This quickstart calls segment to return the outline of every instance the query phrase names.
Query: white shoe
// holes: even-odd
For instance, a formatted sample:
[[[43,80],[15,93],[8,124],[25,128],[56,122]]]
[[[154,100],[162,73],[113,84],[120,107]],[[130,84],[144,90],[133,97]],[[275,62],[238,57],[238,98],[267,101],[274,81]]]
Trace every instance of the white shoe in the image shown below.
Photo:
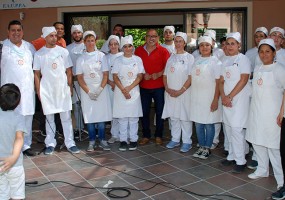
[[[213,143],[210,149],[212,150],[216,148],[218,145],[218,143]]]
[[[252,179],[256,179],[266,177],[268,177],[268,174],[267,176],[265,175],[258,175],[254,173],[252,173],[248,175],[248,178]]]
[[[119,141],[119,138],[111,137],[108,141],[108,143],[112,144]]]

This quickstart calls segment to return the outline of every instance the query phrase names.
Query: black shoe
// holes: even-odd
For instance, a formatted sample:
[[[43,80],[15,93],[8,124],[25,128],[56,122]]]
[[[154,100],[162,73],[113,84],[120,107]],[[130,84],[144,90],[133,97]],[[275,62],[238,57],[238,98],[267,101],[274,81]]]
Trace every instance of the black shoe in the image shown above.
[[[230,166],[235,164],[235,161],[234,160],[230,161],[225,159],[226,160],[221,161],[221,164],[224,166]]]
[[[126,151],[128,148],[127,142],[123,141],[124,142],[120,142],[119,150],[122,151]]]
[[[32,156],[36,156],[38,154],[30,148],[28,149],[27,149],[24,151],[23,152],[24,155],[32,157]]]
[[[224,156],[228,156],[228,151],[224,150],[223,152]]]
[[[232,171],[230,172],[237,174],[239,174],[243,172],[246,167],[246,165],[235,165]]]
[[[132,150],[136,150],[137,148],[137,142],[130,142],[129,147],[130,152]]]
[[[272,199],[279,200],[284,199],[285,197],[285,187],[284,186],[282,187],[277,191],[273,193],[272,194]]]

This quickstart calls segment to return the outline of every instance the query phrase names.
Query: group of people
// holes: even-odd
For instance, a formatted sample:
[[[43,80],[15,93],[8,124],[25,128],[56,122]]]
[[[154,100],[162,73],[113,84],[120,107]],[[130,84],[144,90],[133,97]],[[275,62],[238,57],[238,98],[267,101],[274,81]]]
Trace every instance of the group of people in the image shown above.
[[[271,195],[273,199],[285,199],[284,175],[285,163],[285,122],[284,117],[285,53],[281,46],[284,40],[284,29],[277,27],[272,28],[269,33],[265,27],[258,27],[254,33],[255,47],[245,54],[239,53],[242,45],[240,32],[231,32],[226,35],[224,48],[214,48],[216,41],[216,34],[214,30],[207,30],[198,40],[198,49],[191,54],[185,51],[187,43],[187,34],[183,32],[176,32],[173,26],[164,26],[164,44],[159,45],[159,35],[155,29],[147,29],[144,45],[134,48],[132,35],[124,36],[124,27],[120,24],[115,25],[113,32],[100,51],[96,46],[96,33],[91,30],[84,31],[80,24],[71,26],[72,43],[67,46],[64,40],[64,25],[58,21],[52,27],[42,27],[42,37],[29,43],[23,40],[23,26],[18,20],[12,20],[8,26],[8,38],[3,43],[1,59],[1,71],[0,122],[5,125],[0,130],[0,173],[5,172],[13,184],[22,189],[7,186],[7,179],[0,175],[0,197],[4,199],[24,199],[24,181],[21,150],[30,157],[37,154],[31,149],[32,135],[32,122],[35,109],[35,95],[40,101],[46,122],[45,155],[52,155],[57,144],[55,137],[56,129],[54,115],[59,112],[64,135],[64,142],[69,152],[80,153],[74,141],[71,111],[74,110],[76,124],[75,128],[83,127],[82,116],[87,128],[89,139],[88,152],[92,152],[98,146],[104,150],[110,150],[109,144],[119,141],[119,151],[136,150],[138,146],[148,144],[151,138],[150,113],[153,101],[155,108],[155,144],[163,145],[164,119],[169,119],[169,126],[171,130],[171,139],[165,147],[171,149],[179,146],[182,153],[188,152],[192,147],[192,128],[194,123],[198,140],[198,148],[193,157],[203,159],[207,159],[218,144],[221,127],[224,133],[224,148],[228,153],[226,159],[220,163],[225,166],[233,166],[233,173],[242,173],[246,166],[245,156],[249,151],[248,141],[253,147],[254,172],[247,176],[252,179],[269,176],[269,161],[271,162],[279,190]],[[108,141],[105,136],[105,124],[111,120],[111,137]],[[143,138],[138,142],[139,119],[141,119]],[[95,142],[97,133],[99,142]],[[15,170],[20,172],[15,175]]]

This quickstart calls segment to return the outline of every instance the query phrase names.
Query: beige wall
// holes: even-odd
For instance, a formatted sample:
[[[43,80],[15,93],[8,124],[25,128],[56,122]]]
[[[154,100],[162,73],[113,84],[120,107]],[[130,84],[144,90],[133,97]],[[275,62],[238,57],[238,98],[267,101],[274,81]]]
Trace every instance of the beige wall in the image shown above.
[[[74,7],[51,8],[33,9],[9,10],[0,10],[0,20],[1,24],[0,29],[0,41],[6,38],[7,25],[10,20],[19,19],[19,12],[25,12],[25,19],[22,21],[24,26],[25,38],[28,42],[39,37],[41,33],[41,28],[44,26],[49,26],[56,21],[62,21],[62,14],[66,12],[95,11],[104,11],[108,12],[114,10],[134,10],[157,9],[194,8],[204,8],[211,7],[209,8],[236,7],[242,7],[246,6],[248,9],[248,26],[247,30],[248,38],[248,47],[252,47],[252,34],[256,27],[263,26],[267,27],[269,29],[273,26],[280,26],[285,28],[285,16],[283,8],[285,7],[285,0],[252,0],[254,1],[246,0],[242,1],[238,0],[234,1],[222,1],[200,2],[197,3],[193,2],[173,3],[151,4],[133,4],[121,6],[120,5],[104,6],[96,6]]]
[[[24,27],[24,36],[25,40],[30,41],[40,37],[41,33],[41,30],[43,26],[52,26],[52,25],[56,20],[57,22],[57,9],[55,8],[46,8],[44,9],[32,9],[10,10],[1,10],[0,13],[0,20],[1,24],[0,31],[0,40],[4,40],[7,36],[7,28],[9,21],[16,19],[19,20],[19,13],[24,11],[25,15],[25,20],[21,21]]]

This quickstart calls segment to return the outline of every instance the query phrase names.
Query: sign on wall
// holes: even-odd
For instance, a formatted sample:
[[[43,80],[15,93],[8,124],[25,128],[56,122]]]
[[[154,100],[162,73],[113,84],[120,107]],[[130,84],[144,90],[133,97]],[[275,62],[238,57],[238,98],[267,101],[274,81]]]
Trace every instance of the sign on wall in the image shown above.
[[[75,6],[96,5],[100,5],[121,4],[127,4],[146,3],[159,3],[166,2],[187,1],[189,2],[194,1],[198,1],[196,0],[95,0],[97,1],[91,0],[1,0],[0,3],[0,9],[17,9],[32,8],[36,8],[57,7]],[[206,0],[198,0],[201,1],[208,1]]]

